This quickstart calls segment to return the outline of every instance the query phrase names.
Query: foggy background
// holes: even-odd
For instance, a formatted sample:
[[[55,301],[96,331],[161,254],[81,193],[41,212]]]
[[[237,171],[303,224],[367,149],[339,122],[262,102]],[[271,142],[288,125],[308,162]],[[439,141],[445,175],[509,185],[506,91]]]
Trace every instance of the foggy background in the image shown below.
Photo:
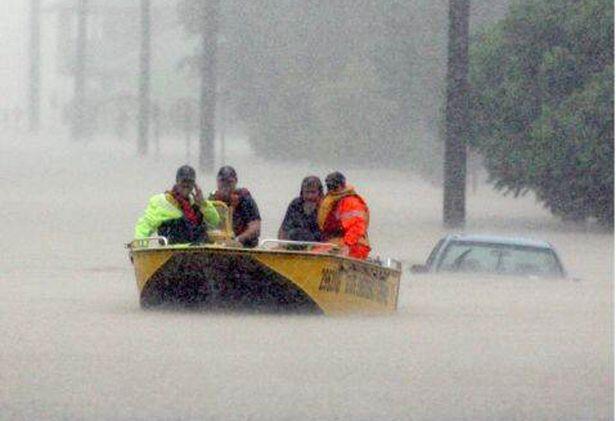
[[[217,88],[216,137],[219,143],[229,135],[246,140],[258,155],[279,160],[306,161],[372,167],[392,167],[413,171],[438,183],[441,179],[448,2],[365,1],[338,1],[330,5],[318,2],[299,5],[292,1],[224,1],[220,3],[216,63]],[[40,125],[65,138],[76,125],[83,126],[83,143],[100,137],[117,139],[134,148],[138,132],[140,20],[139,2],[87,0],[83,117],[78,118],[77,73],[78,1],[42,0],[40,4]],[[149,150],[155,153],[161,140],[186,151],[197,147],[200,80],[200,24],[207,21],[195,0],[168,1],[154,0],[150,2],[150,111]],[[12,36],[4,36],[2,88],[8,94],[2,110],[11,127],[28,128],[29,62],[29,2],[4,2],[3,32]],[[505,15],[508,1],[473,1],[471,11],[471,26],[474,30]],[[217,160],[224,160],[224,146],[219,144],[215,152]],[[481,165],[479,157],[471,157],[472,172]],[[231,146],[241,140],[224,141]]]
[[[404,265],[398,313],[391,317],[318,318],[142,311],[125,243],[132,238],[134,225],[150,196],[171,188],[176,168],[185,163],[198,167],[198,124],[199,74],[194,65],[199,43],[180,1],[152,1],[151,101],[159,106],[158,117],[152,117],[147,155],[137,156],[137,107],[139,60],[139,5],[137,1],[94,1],[103,9],[89,20],[86,75],[87,123],[83,138],[71,139],[75,22],[62,21],[62,6],[73,2],[41,1],[41,114],[38,134],[28,131],[29,1],[5,0],[0,5],[0,89],[3,94],[0,121],[0,185],[4,200],[0,276],[0,419],[613,419],[613,233],[591,220],[570,224],[550,214],[531,194],[517,198],[494,191],[477,156],[470,155],[466,228],[450,231],[442,225],[442,114],[445,84],[448,1],[362,2],[222,1],[218,55],[218,101],[214,163],[235,165],[242,185],[250,189],[264,218],[261,238],[274,238],[287,206],[305,175],[341,170],[368,202],[371,212],[370,237],[375,255],[400,259]],[[423,262],[442,234],[460,232],[527,236],[552,242],[573,280],[479,279],[411,275],[409,265]],[[507,1],[471,1],[471,33],[506,15]],[[198,181],[206,192],[214,188],[214,172],[199,172]],[[363,125],[376,128],[358,141],[353,128]]]

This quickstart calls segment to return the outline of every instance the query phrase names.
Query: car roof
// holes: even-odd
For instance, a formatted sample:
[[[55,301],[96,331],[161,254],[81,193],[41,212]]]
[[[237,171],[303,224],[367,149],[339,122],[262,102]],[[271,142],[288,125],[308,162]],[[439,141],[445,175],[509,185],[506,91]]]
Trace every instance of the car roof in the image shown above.
[[[488,235],[481,235],[461,234],[459,235],[449,235],[445,237],[451,241],[465,241],[477,243],[484,243],[513,245],[516,246],[541,248],[552,249],[552,246],[548,243],[544,241],[521,237]]]

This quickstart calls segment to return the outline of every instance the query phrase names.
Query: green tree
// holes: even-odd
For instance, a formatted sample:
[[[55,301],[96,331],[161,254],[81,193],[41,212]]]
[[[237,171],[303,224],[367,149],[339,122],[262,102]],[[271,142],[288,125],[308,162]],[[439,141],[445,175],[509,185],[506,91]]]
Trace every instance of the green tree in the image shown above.
[[[578,220],[594,216],[604,223],[613,223],[613,161],[614,149],[613,126],[613,2],[605,0],[535,0],[522,3],[512,8],[504,20],[477,35],[471,47],[471,115],[472,133],[469,141],[484,157],[485,165],[496,188],[506,193],[523,194],[531,190],[555,214],[567,219]]]

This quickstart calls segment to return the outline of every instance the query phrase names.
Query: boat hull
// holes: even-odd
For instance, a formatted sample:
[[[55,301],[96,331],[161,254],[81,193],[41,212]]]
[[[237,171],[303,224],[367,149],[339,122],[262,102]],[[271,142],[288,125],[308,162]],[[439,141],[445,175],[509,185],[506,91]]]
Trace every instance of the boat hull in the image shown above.
[[[167,246],[131,250],[131,258],[134,265],[141,305],[146,308],[168,305],[218,309],[322,313],[332,315],[354,313],[390,313],[396,311],[400,278],[400,271],[373,263],[338,256],[296,251],[279,251],[208,246]]]

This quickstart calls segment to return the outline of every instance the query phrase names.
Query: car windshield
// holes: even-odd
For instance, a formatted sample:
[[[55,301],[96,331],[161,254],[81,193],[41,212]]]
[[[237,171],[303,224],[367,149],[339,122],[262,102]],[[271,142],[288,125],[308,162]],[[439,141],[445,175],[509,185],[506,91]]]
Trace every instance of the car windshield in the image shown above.
[[[443,256],[439,261],[438,271],[463,272],[479,272],[526,276],[533,275],[547,277],[562,276],[563,274],[560,264],[554,252],[546,248],[530,247],[511,245],[464,242],[453,242],[447,247]]]

